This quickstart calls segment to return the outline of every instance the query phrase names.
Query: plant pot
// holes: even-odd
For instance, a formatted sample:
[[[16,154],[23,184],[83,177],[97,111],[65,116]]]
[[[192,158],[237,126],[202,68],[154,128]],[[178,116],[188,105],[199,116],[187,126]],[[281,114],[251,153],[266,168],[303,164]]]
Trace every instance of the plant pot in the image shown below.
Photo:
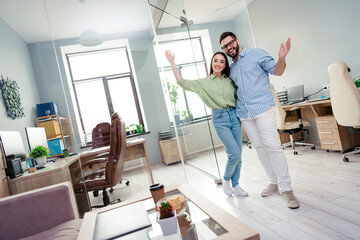
[[[178,125],[180,125],[180,116],[178,115],[174,115],[175,124]]]
[[[35,159],[37,164],[37,165],[44,166],[45,166],[46,162],[46,156],[42,156],[44,157],[39,157]]]
[[[174,216],[172,217],[162,219],[158,219],[157,217],[157,221],[161,227],[163,234],[163,236],[172,235],[172,234],[176,234],[178,230],[178,224],[176,215],[176,211],[174,211]]]

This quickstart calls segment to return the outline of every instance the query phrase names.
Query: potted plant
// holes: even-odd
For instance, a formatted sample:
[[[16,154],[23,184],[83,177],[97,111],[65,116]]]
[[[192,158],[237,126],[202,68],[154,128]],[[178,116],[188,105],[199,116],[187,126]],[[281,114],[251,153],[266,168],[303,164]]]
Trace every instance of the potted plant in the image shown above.
[[[173,208],[171,204],[168,202],[162,202],[160,207],[159,208],[159,216],[157,220],[157,221],[160,225],[164,236],[165,236],[177,233],[178,224],[177,223],[176,212]]]
[[[29,154],[29,156],[35,159],[38,165],[45,165],[46,161],[46,157],[49,157],[50,152],[48,148],[41,145],[37,145],[34,149],[33,148]]]
[[[176,108],[178,97],[179,97],[178,94],[177,89],[178,91],[178,86],[172,83],[166,78],[162,80],[164,88],[166,89],[164,93],[168,93],[170,100],[174,108],[173,108],[175,115],[174,114],[175,123],[178,124],[180,123],[180,118],[179,113],[180,113]]]
[[[138,124],[140,125],[136,125],[136,129],[137,133],[142,133],[144,131],[143,126],[142,124]]]

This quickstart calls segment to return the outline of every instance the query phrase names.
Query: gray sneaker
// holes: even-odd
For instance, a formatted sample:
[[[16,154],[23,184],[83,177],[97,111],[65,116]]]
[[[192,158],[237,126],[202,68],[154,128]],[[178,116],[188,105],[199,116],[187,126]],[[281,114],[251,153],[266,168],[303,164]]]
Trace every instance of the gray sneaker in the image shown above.
[[[270,184],[261,192],[261,196],[264,197],[266,197],[272,195],[274,193],[278,192],[278,185],[276,184]]]
[[[287,204],[288,208],[293,209],[299,208],[300,204],[296,197],[295,196],[293,192],[294,191],[286,191],[282,193],[282,195],[284,199]]]

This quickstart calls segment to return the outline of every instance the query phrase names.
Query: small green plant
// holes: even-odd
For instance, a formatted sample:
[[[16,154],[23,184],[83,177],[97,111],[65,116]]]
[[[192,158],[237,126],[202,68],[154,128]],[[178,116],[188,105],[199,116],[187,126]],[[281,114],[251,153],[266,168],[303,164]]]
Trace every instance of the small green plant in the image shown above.
[[[50,155],[50,153],[49,149],[43,146],[39,145],[40,146],[36,146],[34,149],[33,148],[29,154],[30,157],[35,158],[43,157],[44,156],[49,157]]]
[[[174,107],[175,113],[176,111],[176,106],[178,98],[178,94],[177,89],[178,91],[178,86],[171,83],[166,76],[166,80],[163,79],[162,82],[163,82],[163,86],[166,87],[167,93],[169,94],[170,100]]]
[[[353,80],[357,88],[359,88],[360,86],[360,76],[356,77],[353,79]]]
[[[143,131],[143,127],[140,123],[139,125],[136,125],[136,129],[137,133],[142,133]]]
[[[162,219],[172,217],[174,216],[173,209],[172,205],[168,202],[162,202],[160,208],[159,207],[160,213],[160,219]]]

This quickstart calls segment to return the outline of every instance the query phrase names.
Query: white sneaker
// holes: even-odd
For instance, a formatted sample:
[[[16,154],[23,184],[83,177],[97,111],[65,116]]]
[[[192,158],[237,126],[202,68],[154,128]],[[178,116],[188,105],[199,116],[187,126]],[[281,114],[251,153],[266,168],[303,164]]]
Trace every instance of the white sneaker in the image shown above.
[[[222,180],[223,190],[226,195],[231,196],[232,196],[233,191],[232,190],[230,183],[230,181],[223,179]]]
[[[233,191],[234,195],[238,197],[243,197],[248,196],[248,192],[247,192],[244,190],[238,185],[233,189]]]

